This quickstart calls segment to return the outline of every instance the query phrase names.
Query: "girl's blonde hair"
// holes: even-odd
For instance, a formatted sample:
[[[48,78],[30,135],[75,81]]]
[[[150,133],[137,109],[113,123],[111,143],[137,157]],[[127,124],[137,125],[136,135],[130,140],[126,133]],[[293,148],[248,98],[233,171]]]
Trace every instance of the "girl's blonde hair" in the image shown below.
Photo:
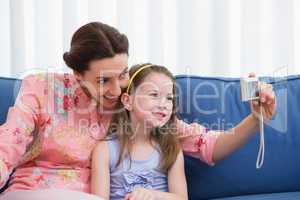
[[[150,133],[150,141],[158,145],[158,150],[161,154],[160,169],[166,172],[171,168],[176,159],[180,149],[179,142],[177,134],[176,121],[176,97],[175,78],[168,69],[162,66],[147,64],[136,65],[131,68],[129,72],[131,78],[138,70],[147,65],[150,65],[136,74],[131,83],[129,87],[129,94],[133,92],[144,80],[146,77],[152,73],[157,73],[164,74],[172,80],[173,84],[173,107],[171,116],[169,121],[163,126],[159,128],[154,128]],[[112,136],[116,137],[120,143],[120,152],[117,167],[124,158],[127,152],[130,154],[131,149],[129,141],[135,135],[130,125],[129,111],[126,110],[120,101],[117,107],[118,112],[113,115],[110,127],[108,131],[108,136]]]

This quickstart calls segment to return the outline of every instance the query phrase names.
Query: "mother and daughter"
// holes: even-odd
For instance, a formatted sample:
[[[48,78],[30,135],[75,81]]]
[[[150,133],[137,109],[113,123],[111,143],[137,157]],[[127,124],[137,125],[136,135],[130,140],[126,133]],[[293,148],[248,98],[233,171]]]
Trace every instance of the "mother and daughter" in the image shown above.
[[[183,153],[197,158],[211,165],[229,155],[240,147],[258,130],[259,124],[258,116],[259,104],[263,106],[263,113],[265,120],[271,119],[276,109],[275,95],[270,85],[264,83],[259,102],[251,102],[252,112],[235,127],[229,130],[219,131],[208,131],[198,123],[188,124],[176,118],[175,81],[171,73],[163,66],[148,64],[137,65],[128,70],[128,50],[129,46],[127,37],[111,26],[98,22],[93,22],[80,27],[72,37],[70,51],[64,54],[65,63],[73,70],[73,74],[48,73],[33,75],[24,78],[15,105],[9,109],[7,120],[0,128],[0,188],[9,180],[8,187],[0,197],[0,200],[71,198],[76,199],[124,199],[129,200],[164,199],[188,199],[184,172]]]

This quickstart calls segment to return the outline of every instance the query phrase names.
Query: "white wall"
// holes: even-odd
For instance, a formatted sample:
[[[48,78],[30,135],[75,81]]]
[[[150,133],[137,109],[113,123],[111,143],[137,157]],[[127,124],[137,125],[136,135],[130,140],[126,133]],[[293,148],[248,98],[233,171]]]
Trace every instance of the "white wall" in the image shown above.
[[[101,21],[116,27],[128,35],[130,42],[130,64],[149,62],[166,65],[176,74],[187,74],[210,76],[231,76],[235,77],[244,76],[251,72],[255,72],[259,75],[283,75],[300,73],[300,2],[295,0],[165,0],[41,0],[0,0],[0,21],[1,25],[0,38],[0,76],[11,76],[18,77],[35,69],[51,70],[66,69],[61,55],[69,48],[71,36],[78,27],[90,21]]]

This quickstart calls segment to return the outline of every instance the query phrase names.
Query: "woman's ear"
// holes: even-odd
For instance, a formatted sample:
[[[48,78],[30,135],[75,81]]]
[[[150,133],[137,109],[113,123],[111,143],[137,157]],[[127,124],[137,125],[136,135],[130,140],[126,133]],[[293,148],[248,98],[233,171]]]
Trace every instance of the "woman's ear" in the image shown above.
[[[82,81],[82,74],[76,71],[73,71],[73,73],[77,81],[80,81],[78,82]]]
[[[129,94],[127,93],[123,93],[121,97],[121,101],[125,108],[126,109],[129,111],[133,110],[132,109],[131,99]]]

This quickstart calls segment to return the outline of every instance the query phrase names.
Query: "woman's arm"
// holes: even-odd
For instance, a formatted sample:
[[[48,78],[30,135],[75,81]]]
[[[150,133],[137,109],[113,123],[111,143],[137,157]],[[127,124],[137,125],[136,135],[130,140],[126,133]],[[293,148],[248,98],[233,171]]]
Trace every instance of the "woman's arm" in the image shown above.
[[[91,193],[96,195],[106,200],[109,200],[110,195],[110,179],[109,158],[109,151],[108,144],[106,141],[102,141],[97,145],[93,151],[92,159],[91,180]]]
[[[250,137],[254,135],[259,129],[259,120],[258,120],[260,108],[258,101],[252,101],[251,104],[252,113],[241,122],[235,127],[227,131],[220,132],[220,134],[216,142],[213,154],[213,161],[216,162],[223,159],[242,146],[248,141]],[[275,113],[276,109],[276,102],[275,95],[272,88],[271,84],[262,84],[261,86],[262,90],[260,94],[260,103],[262,107],[263,115],[264,120],[268,121],[272,118]]]
[[[257,131],[259,126],[257,118],[257,114],[259,113],[259,105],[255,102],[251,102],[252,113],[236,126],[230,130],[224,131],[207,131],[204,127],[197,123],[188,124],[180,120],[177,120],[177,127],[179,135],[181,146],[185,154],[189,155],[196,158],[200,159],[210,165],[212,165],[216,162],[223,159],[239,148],[247,142],[251,136],[253,136]],[[262,89],[263,89],[260,95],[261,101],[263,107],[263,111],[264,119],[267,120],[271,119],[275,112],[276,108],[276,101],[274,92],[271,85],[265,84]]]
[[[175,162],[171,168],[168,173],[168,185],[169,191],[165,192],[154,190],[142,188],[139,188],[135,190],[131,193],[126,195],[124,199],[127,200],[181,200],[186,200],[188,199],[187,188],[186,179],[184,169],[184,160],[182,151],[180,151]]]
[[[35,129],[37,130],[39,122],[42,121],[42,116],[45,110],[41,110],[47,102],[47,99],[44,93],[46,83],[45,79],[37,78],[37,75],[32,75],[25,78],[22,83],[15,105],[9,109],[6,122],[0,126],[0,188],[5,184],[8,179],[11,172],[18,164],[25,153],[29,145],[33,139],[33,133]]]
[[[216,141],[213,153],[213,162],[217,162],[223,159],[235,151],[240,147],[244,145],[249,139],[258,130],[259,124],[257,119],[251,114],[247,117],[235,127],[227,131],[220,131],[219,134],[217,141]]]

